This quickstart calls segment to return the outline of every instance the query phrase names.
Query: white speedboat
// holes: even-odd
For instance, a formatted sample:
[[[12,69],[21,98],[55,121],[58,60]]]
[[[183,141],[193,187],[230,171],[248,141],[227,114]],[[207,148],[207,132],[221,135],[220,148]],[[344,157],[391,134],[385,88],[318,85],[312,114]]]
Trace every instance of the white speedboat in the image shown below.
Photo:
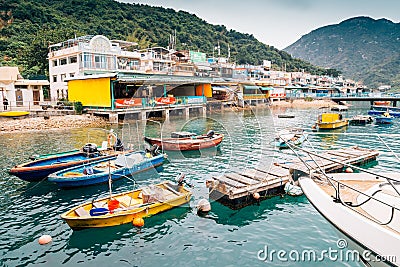
[[[323,173],[302,175],[298,180],[303,192],[311,203],[346,239],[349,245],[347,249],[355,249],[353,255],[367,266],[400,266],[400,173],[374,173],[365,169],[362,173],[343,173],[329,174]],[[319,155],[308,151],[315,159]],[[364,170],[351,165],[351,167],[361,171]]]

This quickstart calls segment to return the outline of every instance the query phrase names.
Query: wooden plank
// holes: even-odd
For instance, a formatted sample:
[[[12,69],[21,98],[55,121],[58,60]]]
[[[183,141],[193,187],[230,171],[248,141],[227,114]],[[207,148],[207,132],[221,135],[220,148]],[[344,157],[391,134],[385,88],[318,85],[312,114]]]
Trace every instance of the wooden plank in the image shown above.
[[[253,185],[259,183],[259,181],[255,180],[252,179],[241,175],[236,173],[229,173],[225,174],[225,176],[233,180],[235,180],[241,183],[249,185]]]
[[[241,175],[249,177],[253,179],[255,179],[259,181],[265,181],[268,176],[269,175],[263,172],[258,171],[254,169],[249,169],[245,171],[240,173]]]
[[[260,183],[256,186],[249,186],[244,188],[240,188],[233,191],[233,195],[229,198],[233,199],[242,197],[247,195],[250,193],[259,192],[276,188],[283,185],[287,182],[289,181],[289,177],[285,177],[287,178],[278,178],[265,182]]]
[[[242,183],[229,179],[224,176],[221,176],[217,177],[213,177],[213,179],[217,180],[226,184],[232,187],[237,188],[245,187],[246,185]]]

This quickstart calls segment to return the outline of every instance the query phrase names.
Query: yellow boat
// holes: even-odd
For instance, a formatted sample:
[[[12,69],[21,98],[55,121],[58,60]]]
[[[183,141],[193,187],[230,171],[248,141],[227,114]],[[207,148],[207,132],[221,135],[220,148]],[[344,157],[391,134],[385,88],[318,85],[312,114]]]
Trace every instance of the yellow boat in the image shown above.
[[[5,117],[20,117],[25,116],[30,114],[30,112],[24,111],[9,111],[7,112],[0,112],[0,116]]]
[[[61,216],[73,230],[78,230],[88,228],[96,228],[120,225],[128,223],[132,223],[135,218],[141,218],[150,216],[173,208],[189,202],[191,197],[191,192],[180,183],[175,185],[167,181],[159,184],[147,186],[143,188],[114,195],[89,202],[80,205],[75,207],[61,215]]]
[[[346,118],[342,118],[342,114],[336,113],[324,113],[320,115],[319,116],[316,125],[320,130],[328,130],[337,129],[348,125],[350,121]]]

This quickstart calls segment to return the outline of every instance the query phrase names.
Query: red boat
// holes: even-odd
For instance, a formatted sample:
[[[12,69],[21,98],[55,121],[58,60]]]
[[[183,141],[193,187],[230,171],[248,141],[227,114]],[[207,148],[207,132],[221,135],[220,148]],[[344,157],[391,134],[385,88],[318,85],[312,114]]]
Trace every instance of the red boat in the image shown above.
[[[206,134],[202,135],[197,135],[193,133],[187,132],[175,132],[171,134],[171,138],[153,138],[145,137],[144,140],[153,146],[155,144],[164,149],[162,150],[186,151],[193,150],[198,150],[218,146],[222,142],[224,135],[219,133],[215,133],[214,131],[210,131]]]

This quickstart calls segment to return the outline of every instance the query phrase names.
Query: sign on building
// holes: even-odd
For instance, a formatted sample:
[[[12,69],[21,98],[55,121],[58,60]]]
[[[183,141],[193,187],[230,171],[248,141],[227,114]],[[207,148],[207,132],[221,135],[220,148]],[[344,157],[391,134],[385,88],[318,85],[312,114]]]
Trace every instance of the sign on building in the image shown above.
[[[189,51],[191,61],[194,63],[207,62],[206,58],[206,54],[201,52]]]

